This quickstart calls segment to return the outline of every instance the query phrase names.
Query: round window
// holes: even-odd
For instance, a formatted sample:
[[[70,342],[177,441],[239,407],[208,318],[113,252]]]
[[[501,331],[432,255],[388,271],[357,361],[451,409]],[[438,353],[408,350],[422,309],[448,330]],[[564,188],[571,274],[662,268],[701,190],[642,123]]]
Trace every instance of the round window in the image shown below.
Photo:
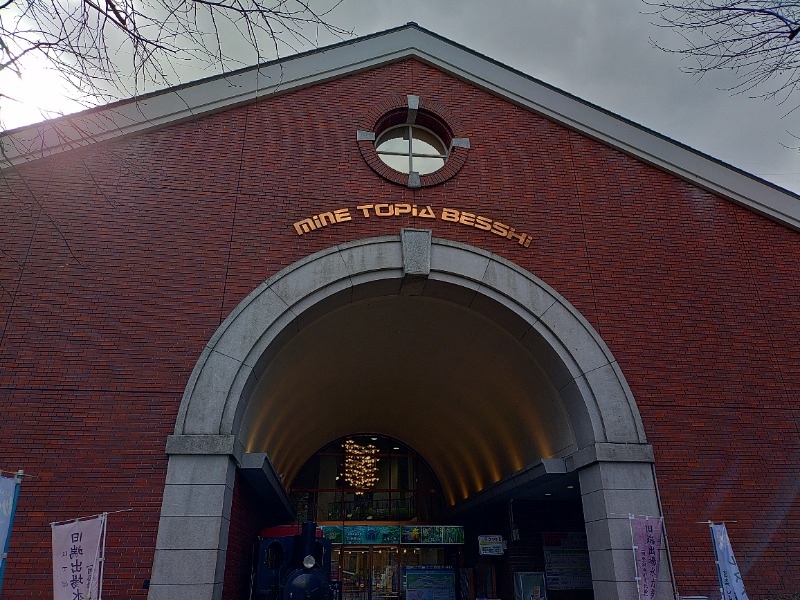
[[[458,126],[458,118],[434,101],[425,102],[418,96],[409,94],[405,96],[392,96],[371,109],[365,119],[367,128],[357,130],[356,137],[361,155],[372,170],[386,180],[412,188],[426,187],[441,184],[455,176],[466,162],[470,145],[469,138],[456,135],[464,129]]]
[[[416,172],[421,175],[432,173],[443,167],[448,157],[448,149],[445,143],[435,134],[429,130],[417,125],[405,124],[388,129],[379,135],[375,143],[376,152],[381,160],[391,168],[402,173]]]

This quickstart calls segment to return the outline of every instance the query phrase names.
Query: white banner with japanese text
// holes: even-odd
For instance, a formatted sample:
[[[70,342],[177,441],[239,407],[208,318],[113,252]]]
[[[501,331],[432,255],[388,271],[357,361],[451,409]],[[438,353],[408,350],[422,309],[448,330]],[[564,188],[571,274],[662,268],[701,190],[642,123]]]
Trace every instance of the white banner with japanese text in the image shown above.
[[[106,519],[106,515],[100,515],[94,518],[52,525],[53,565],[54,600],[97,600],[99,588],[101,549]]]
[[[748,600],[744,585],[730,542],[725,524],[716,524],[710,523],[711,534],[717,565],[719,579],[723,600]]]
[[[636,565],[638,596],[639,600],[652,600],[655,596],[659,570],[662,535],[662,517],[636,516],[631,515],[630,519]]]

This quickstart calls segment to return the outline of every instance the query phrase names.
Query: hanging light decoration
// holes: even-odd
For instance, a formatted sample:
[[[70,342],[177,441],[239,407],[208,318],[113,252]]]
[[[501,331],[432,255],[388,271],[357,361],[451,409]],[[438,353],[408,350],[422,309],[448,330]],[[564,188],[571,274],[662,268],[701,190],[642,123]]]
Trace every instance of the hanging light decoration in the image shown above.
[[[379,458],[376,455],[379,449],[372,444],[360,445],[351,439],[347,439],[343,445],[345,452],[344,479],[354,488],[362,490],[373,487],[378,481],[377,475]]]

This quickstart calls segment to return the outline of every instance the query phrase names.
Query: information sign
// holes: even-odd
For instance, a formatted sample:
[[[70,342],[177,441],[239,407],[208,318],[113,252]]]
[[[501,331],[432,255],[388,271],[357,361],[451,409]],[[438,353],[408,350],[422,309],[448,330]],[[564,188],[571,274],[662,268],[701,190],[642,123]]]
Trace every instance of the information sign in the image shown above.
[[[455,571],[451,569],[433,570],[408,568],[405,573],[406,600],[455,600]]]
[[[544,549],[546,580],[546,586],[548,590],[567,590],[592,589],[592,583],[588,548],[585,534],[577,532],[565,532],[561,533],[544,533]]]
[[[478,535],[479,551],[479,555],[502,555],[504,550],[504,542],[501,535]]]

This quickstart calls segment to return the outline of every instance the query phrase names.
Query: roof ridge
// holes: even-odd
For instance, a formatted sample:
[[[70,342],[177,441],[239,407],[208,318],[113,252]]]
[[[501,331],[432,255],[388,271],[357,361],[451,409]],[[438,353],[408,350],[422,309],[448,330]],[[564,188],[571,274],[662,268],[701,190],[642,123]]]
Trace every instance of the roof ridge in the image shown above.
[[[800,196],[668,137],[446,38],[412,22],[400,26],[229,72],[212,76],[40,123],[11,130],[0,135],[0,170],[17,167],[27,162],[83,146],[180,122],[402,60],[414,58],[506,100],[619,150],[796,230],[800,230]]]

